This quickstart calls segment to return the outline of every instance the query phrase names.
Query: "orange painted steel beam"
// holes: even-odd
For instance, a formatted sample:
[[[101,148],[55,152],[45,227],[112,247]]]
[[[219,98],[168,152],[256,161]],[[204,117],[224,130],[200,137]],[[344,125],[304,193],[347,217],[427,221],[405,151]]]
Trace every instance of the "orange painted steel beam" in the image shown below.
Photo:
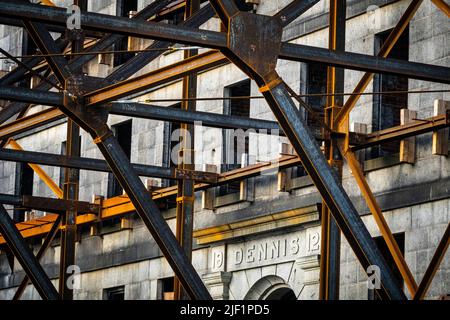
[[[301,164],[300,159],[296,156],[285,156],[270,162],[261,163],[220,174],[217,183],[213,185],[202,183],[198,183],[194,185],[195,191],[204,190],[212,186],[223,184],[248,178],[260,175],[260,174]],[[113,198],[105,199],[102,204],[102,209],[100,215],[100,220],[105,220],[131,213],[136,210],[127,195],[122,195]],[[25,238],[42,235],[48,232],[56,218],[56,215],[49,215],[37,219],[25,222],[17,223],[16,226]],[[155,200],[177,195],[177,185],[152,192],[152,199]],[[77,215],[77,224],[85,224],[98,222],[96,214]],[[3,237],[0,237],[0,245],[5,243]]]
[[[437,6],[440,9],[449,17],[450,17],[450,5],[448,5],[445,1],[441,0],[431,0],[433,4]]]
[[[418,289],[413,299],[416,300],[421,300],[424,298],[427,291],[433,279],[442,260],[443,259],[450,244],[450,223],[449,223],[439,244],[435,252],[425,273],[422,280],[419,285]]]
[[[63,118],[66,116],[56,108],[50,108],[40,112],[24,117],[0,126],[0,141],[5,139],[24,132],[34,127],[40,126]]]
[[[61,189],[39,165],[30,163],[28,164],[33,170],[40,178],[53,192],[58,198],[62,199],[63,197],[63,192]],[[15,140],[11,139],[10,138],[9,143],[9,144],[13,149],[18,150],[23,150],[23,149]]]
[[[381,48],[377,56],[380,57],[386,58],[389,54],[408,25],[410,21],[420,6],[423,0],[412,0],[411,4],[410,4],[396,26],[391,32]],[[353,92],[355,95],[350,96],[339,113],[334,121],[336,127],[342,126],[348,119],[350,113],[353,108],[356,104],[360,97],[360,94],[366,89],[373,77],[375,73],[366,72],[359,82]]]
[[[222,53],[212,50],[199,55],[178,62],[140,76],[117,83],[88,93],[84,96],[87,100],[87,105],[96,105],[118,99],[132,94],[138,92],[175,80],[194,72],[198,72],[229,63],[229,61]]]
[[[346,159],[350,169],[372,214],[391,254],[398,269],[403,278],[408,289],[412,296],[414,296],[418,287],[416,282],[390,229],[376,200],[376,199],[369,186],[357,159],[351,150],[343,151],[343,146],[341,143],[340,150]]]

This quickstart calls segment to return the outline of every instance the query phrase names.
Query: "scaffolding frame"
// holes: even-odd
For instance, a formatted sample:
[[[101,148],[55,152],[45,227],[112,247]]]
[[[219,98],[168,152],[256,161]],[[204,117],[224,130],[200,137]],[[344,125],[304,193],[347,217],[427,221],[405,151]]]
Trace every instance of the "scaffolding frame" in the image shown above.
[[[319,0],[294,0],[272,17],[240,11],[232,0],[212,0],[200,8],[200,0],[187,0],[176,5],[185,7],[185,20],[178,26],[151,21],[153,17],[170,9],[171,0],[156,0],[131,18],[125,18],[82,11],[80,15],[83,31],[68,31],[72,52],[93,52],[89,55],[75,56],[68,62],[59,55],[68,43],[60,39],[54,40],[50,35],[50,29],[65,28],[67,17],[66,9],[55,7],[49,0],[38,4],[0,0],[1,23],[15,25],[22,23],[43,55],[26,59],[15,69],[0,79],[0,99],[12,101],[0,112],[0,138],[2,147],[10,145],[16,150],[0,149],[0,160],[28,162],[60,199],[23,196],[0,195],[0,244],[6,243],[27,273],[14,298],[19,299],[30,279],[43,299],[73,299],[73,291],[66,287],[67,267],[73,263],[75,254],[75,231],[79,224],[96,224],[100,221],[137,212],[157,243],[176,275],[176,298],[211,299],[210,295],[191,263],[193,207],[195,192],[231,182],[244,180],[270,170],[303,165],[323,198],[320,292],[320,299],[339,299],[339,252],[341,231],[365,270],[370,265],[378,265],[383,275],[378,293],[382,299],[407,299],[405,295],[345,191],[339,178],[345,159],[376,222],[411,296],[415,299],[423,299],[449,244],[448,227],[421,282],[416,283],[385,220],[354,153],[355,150],[393,140],[400,140],[426,132],[436,132],[450,126],[448,112],[427,122],[417,121],[367,135],[355,135],[349,131],[349,114],[375,73],[386,73],[446,84],[450,83],[450,68],[389,58],[389,53],[423,1],[412,1],[376,57],[345,51],[345,0],[330,0],[329,49],[282,42],[282,29],[316,4]],[[292,145],[297,155],[285,156],[270,163],[262,163],[219,174],[195,171],[191,166],[182,165],[175,169],[131,164],[105,121],[110,114],[178,122],[188,130],[193,131],[193,122],[205,120],[209,125],[221,128],[252,128],[281,129]],[[200,72],[232,62],[255,81],[278,122],[228,117],[195,110],[196,75]],[[275,70],[277,59],[321,63],[328,66],[327,89],[328,94],[343,93],[343,68],[366,72],[345,105],[338,96],[328,95],[325,124],[331,131],[316,135],[304,122],[292,98],[292,91]],[[81,76],[81,68],[96,56],[95,52],[104,50],[126,36],[155,40],[145,52],[139,53],[104,79]],[[31,132],[68,117],[68,155],[60,156],[22,150],[13,137],[24,132]],[[78,173],[79,168],[113,173],[127,194],[93,203],[78,202]],[[183,98],[188,98],[179,111],[136,103],[119,103],[117,99],[138,93],[183,78]],[[128,78],[157,57],[174,42],[213,49],[199,55],[195,48],[185,51],[184,60],[132,79]],[[38,261],[58,231],[63,235],[59,293],[54,286]],[[82,158],[76,153],[79,127],[88,132],[106,160]],[[4,208],[5,203],[54,213],[33,221],[14,223]],[[173,195],[177,196],[177,227],[175,236],[153,201]],[[178,185],[149,193],[141,181],[139,175],[177,179]],[[47,79],[32,89],[15,87],[15,83],[31,75],[37,66],[51,72]],[[59,190],[38,164],[66,167],[64,190]],[[39,253],[35,257],[23,238],[46,235]],[[223,25],[220,33],[197,28],[216,14]],[[25,114],[33,103],[55,107],[32,115]],[[447,4],[441,0],[431,0],[447,17],[450,11]],[[86,46],[82,38],[88,34],[100,38],[92,45]],[[49,92],[55,82],[65,89],[61,92]],[[183,154],[192,153],[193,145],[183,145]],[[318,146],[317,140],[324,141],[324,151]]]

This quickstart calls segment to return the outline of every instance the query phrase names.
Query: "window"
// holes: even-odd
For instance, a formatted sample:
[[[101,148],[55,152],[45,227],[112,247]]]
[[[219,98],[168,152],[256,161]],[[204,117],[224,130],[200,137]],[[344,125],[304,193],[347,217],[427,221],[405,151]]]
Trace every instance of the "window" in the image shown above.
[[[128,158],[129,160],[131,156],[131,147],[132,125],[132,120],[129,120],[112,126],[112,130],[119,144]],[[111,172],[108,178],[108,198],[121,195],[123,194],[123,189],[118,181]]]
[[[105,289],[103,291],[103,300],[125,300],[125,290],[124,286],[118,286],[120,287],[116,287]]]
[[[174,277],[168,277],[170,278],[166,278],[159,280],[160,282],[161,294],[160,299],[165,300],[174,300]]]
[[[230,171],[242,167],[242,156],[249,153],[249,138],[246,132],[242,130],[225,129],[223,132],[223,145],[222,172]],[[251,93],[250,79],[248,79],[224,88],[224,98],[241,97],[245,98],[233,99],[224,99],[224,114],[241,117],[250,118],[250,101],[249,97]],[[240,190],[240,181],[235,182],[219,187],[219,195],[224,195],[239,192]]]
[[[373,95],[373,114],[372,131],[377,131],[400,125],[400,109],[407,108],[408,98],[407,93],[397,93],[395,94]],[[403,91],[408,91],[408,80],[406,77],[384,74],[377,74],[374,78],[374,92]],[[409,29],[406,28],[389,55],[390,58],[402,60],[408,60],[409,56]],[[399,141],[395,141],[371,148],[370,155],[371,158],[381,157],[398,152],[399,148]],[[375,49],[377,53],[386,40],[391,30],[390,30],[375,35]]]
[[[395,262],[387,246],[383,237],[376,237],[374,239],[377,246],[388,265],[391,270],[395,270],[394,273],[395,278],[403,287],[403,279],[401,274],[398,270],[396,266]],[[405,233],[398,233],[393,235],[395,240],[400,248],[402,255],[404,255],[405,241]],[[375,293],[376,290],[369,289],[368,294],[368,300],[377,300],[380,298]]]
[[[137,11],[137,0],[117,0],[116,5],[116,15],[123,17],[129,17],[131,11]],[[115,53],[114,56],[113,66],[115,67],[120,65],[126,62],[134,56],[134,53],[124,52],[122,53]],[[123,37],[118,43],[114,44],[114,51],[127,51],[128,49],[129,37]]]
[[[16,168],[15,190],[15,194],[20,196],[27,195],[32,195],[33,193],[34,172],[31,168],[27,163],[17,163]],[[20,222],[25,220],[25,214],[26,210],[22,209],[15,209],[13,215],[13,220],[16,222]]]
[[[301,69],[301,81],[302,85],[299,93],[313,95],[306,97],[305,101],[312,109],[317,117],[324,119],[324,112],[326,105],[327,99],[325,95],[327,91],[327,66],[319,63],[303,63]],[[311,114],[302,108],[299,109],[304,118],[308,126],[317,126],[318,124],[316,118]],[[291,171],[291,179],[307,176],[307,172],[301,164],[300,166],[293,167]]]
[[[302,94],[314,95],[312,96],[307,96],[305,101],[314,111],[317,114],[322,118],[324,117],[324,110],[326,106],[326,100],[327,100],[325,95],[327,91],[327,66],[323,64],[315,63],[311,63],[307,64],[302,64],[301,73],[301,82],[305,84],[301,91]],[[312,125],[315,121],[312,115],[304,113],[308,125]]]

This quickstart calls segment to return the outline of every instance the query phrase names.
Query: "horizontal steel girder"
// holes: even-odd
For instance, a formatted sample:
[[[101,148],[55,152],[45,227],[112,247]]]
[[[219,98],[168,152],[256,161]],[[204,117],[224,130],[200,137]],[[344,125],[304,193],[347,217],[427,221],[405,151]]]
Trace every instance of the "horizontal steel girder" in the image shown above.
[[[11,205],[48,212],[57,213],[62,213],[67,210],[75,210],[80,213],[92,213],[96,214],[100,212],[100,207],[96,204],[92,204],[88,202],[59,199],[41,197],[31,196],[20,196],[16,195],[0,194],[0,203],[5,204]]]
[[[368,55],[347,52],[331,51],[327,49],[289,43],[282,43],[279,58],[288,60],[323,63],[327,65],[370,72],[396,74],[422,80],[445,83],[450,83],[450,68],[420,63],[391,59],[380,58]],[[81,14],[81,23],[83,28],[91,28],[108,32],[153,39],[158,39],[219,49],[225,49],[227,45],[226,34],[222,33],[160,23],[136,21],[132,19],[88,12]],[[67,15],[65,9],[53,7],[46,7],[30,4],[15,4],[0,0],[1,10],[0,15],[13,16],[20,18],[59,24],[66,24]]]
[[[106,162],[106,161],[98,159],[52,154],[39,152],[14,150],[6,149],[0,149],[0,160],[28,163],[52,166],[64,167],[103,172],[111,172],[111,170]],[[139,176],[160,178],[167,179],[181,179],[184,177],[177,171],[172,168],[168,168],[157,166],[138,164],[132,164],[133,168]],[[195,181],[207,183],[213,183],[217,182],[217,178],[216,174],[204,172],[193,171],[189,173]]]
[[[90,12],[81,12],[81,27],[101,31],[151,39],[174,41],[180,43],[191,44],[218,49],[223,48],[226,44],[226,38],[225,34],[209,31],[148,21],[146,22],[141,21],[137,22],[132,19]],[[7,16],[36,21],[40,21],[60,25],[66,25],[68,15],[65,8],[43,6],[35,4],[13,3],[4,0],[0,1],[2,10],[0,12],[1,16]]]
[[[0,203],[0,232],[5,239],[9,247],[21,265],[42,298],[46,300],[59,300],[59,295],[55,288],[46,274],[39,262],[33,254],[27,243],[26,243],[17,229],[5,208]]]

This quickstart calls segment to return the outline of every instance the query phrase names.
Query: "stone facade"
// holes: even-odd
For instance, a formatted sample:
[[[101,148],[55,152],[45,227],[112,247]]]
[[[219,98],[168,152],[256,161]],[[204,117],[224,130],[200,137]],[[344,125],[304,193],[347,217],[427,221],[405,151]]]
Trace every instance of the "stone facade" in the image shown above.
[[[193,264],[215,299],[265,298],[276,288],[290,288],[298,299],[318,299],[320,239],[320,223],[318,214],[306,221],[279,223],[274,222],[270,231],[261,232],[263,223],[257,223],[225,240],[194,243]],[[450,177],[450,159],[431,154],[431,134],[423,134],[416,139],[416,160],[414,164],[399,163],[367,172],[366,177],[382,208],[385,217],[393,233],[404,234],[404,256],[416,280],[420,282],[437,245],[450,219],[450,192],[446,186]],[[132,229],[122,230],[97,236],[82,235],[77,245],[77,263],[82,271],[79,276],[80,288],[75,290],[75,299],[103,299],[105,289],[124,286],[124,299],[161,299],[163,295],[163,279],[172,277],[173,273],[147,230],[139,220],[134,218]],[[195,231],[264,217],[321,203],[315,187],[308,185],[285,192],[278,191],[276,174],[254,178],[254,196],[252,201],[241,201],[209,210],[201,208],[201,193],[197,193],[195,205]],[[410,1],[347,1],[346,51],[374,55],[374,34],[394,27]],[[409,25],[409,60],[450,67],[450,24],[448,18],[429,1],[424,1]],[[164,165],[163,151],[167,142],[164,136],[164,122],[139,119],[132,119],[131,162],[152,165]],[[295,43],[326,47],[328,42],[327,18],[328,2],[323,0],[285,29],[284,38]],[[368,299],[367,276],[343,237],[341,250],[340,298],[345,299]],[[225,87],[247,78],[236,66],[226,65],[199,74],[197,95],[202,98],[223,96]],[[196,170],[202,170],[204,164],[215,164],[219,169],[223,156],[222,129],[197,127],[195,132]],[[65,137],[66,125],[62,123],[17,140],[26,150],[59,154]],[[288,141],[282,137],[269,137],[263,134],[251,134],[249,154],[257,161],[267,161],[278,158],[281,144]],[[5,252],[0,252],[0,299],[10,299],[24,274],[17,260],[11,273]],[[80,171],[80,200],[90,201],[93,195],[107,195],[108,173]],[[364,202],[348,168],[344,166],[343,183],[373,237],[381,235]],[[417,111],[419,119],[432,116],[434,99],[450,100],[449,92],[420,94],[409,94],[406,108]],[[447,253],[426,296],[431,300],[450,292],[450,259]],[[280,60],[276,70],[295,91],[307,86],[299,77],[306,64]],[[21,55],[22,28],[0,26],[0,47],[15,55]],[[351,114],[351,123],[365,123],[371,133],[373,98],[368,95],[361,98]],[[182,95],[180,81],[147,93],[132,100],[179,99]],[[0,161],[0,193],[15,194],[15,163]],[[59,248],[57,240],[41,261],[50,276],[57,284]],[[253,98],[249,115],[253,118],[275,120],[265,100]],[[181,51],[163,55],[141,70],[136,75],[170,64],[182,58]],[[272,15],[291,1],[287,0],[261,0],[257,13]],[[89,136],[83,131],[81,147],[82,157],[103,158]],[[115,14],[114,0],[89,1],[89,11]],[[409,90],[449,90],[450,86],[409,79]],[[221,101],[198,101],[196,110],[223,114],[225,104]],[[99,64],[95,58],[84,70],[90,75],[104,77],[113,71],[112,67]],[[345,70],[345,92],[352,92],[363,72]],[[35,174],[33,195],[55,197],[45,184]],[[60,168],[41,166],[55,181],[59,180]],[[40,299],[35,289],[30,285],[23,295],[23,299]],[[218,18],[214,18],[201,27],[215,30],[219,28]],[[112,126],[129,118],[112,115],[107,122]],[[163,212],[173,230],[175,223],[173,211]],[[365,10],[371,5],[380,6],[371,17]],[[260,95],[257,86],[252,82],[250,95]],[[138,9],[142,8],[152,0],[139,0]],[[3,60],[2,71],[10,70]],[[140,44],[143,48],[151,42],[146,40]],[[157,103],[169,107],[169,102]],[[53,1],[58,5],[65,5],[60,1]],[[370,83],[367,93],[374,87]],[[32,112],[43,109],[37,106]]]

